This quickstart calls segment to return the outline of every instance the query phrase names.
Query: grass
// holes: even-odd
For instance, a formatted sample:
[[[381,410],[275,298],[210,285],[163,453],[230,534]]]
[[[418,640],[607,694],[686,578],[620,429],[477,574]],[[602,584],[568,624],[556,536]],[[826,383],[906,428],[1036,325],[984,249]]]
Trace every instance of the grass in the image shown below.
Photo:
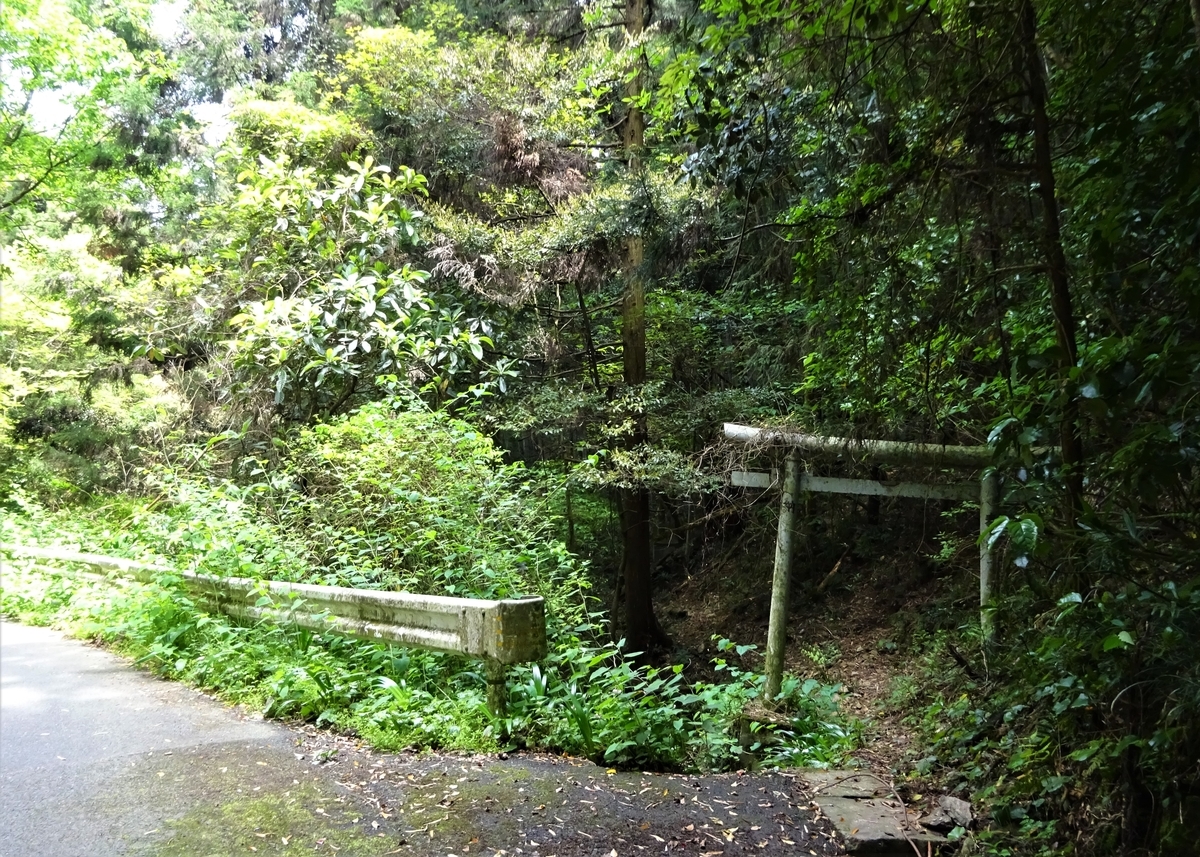
[[[489,751],[516,746],[583,756],[613,767],[679,770],[722,770],[744,765],[740,735],[741,707],[761,694],[762,676],[744,666],[743,648],[725,644],[717,661],[718,683],[689,682],[679,665],[639,666],[626,659],[587,595],[583,565],[532,523],[528,531],[506,533],[495,546],[477,538],[471,565],[438,566],[436,551],[422,554],[427,565],[407,572],[440,592],[490,597],[509,589],[546,596],[551,649],[543,662],[508,669],[508,713],[500,719],[487,712],[483,671],[468,659],[262,623],[244,624],[203,611],[169,572],[150,584],[131,582],[115,586],[46,569],[25,561],[7,563],[0,584],[0,611],[32,624],[53,624],[110,646],[164,677],[185,682],[272,717],[312,722],[361,735],[377,747]],[[270,578],[353,585],[351,580],[327,580],[328,568],[307,569],[301,529],[279,528],[246,488],[192,481],[170,483],[171,494],[148,503],[128,498],[57,512],[18,496],[10,511],[0,511],[0,542],[61,546],[141,559],[170,567]],[[761,742],[764,764],[831,766],[847,758],[857,745],[859,730],[837,714],[836,688],[812,679],[788,677],[780,709],[789,721]],[[493,480],[489,483],[497,509],[535,499],[529,488]],[[375,551],[378,543],[346,525],[334,543]],[[460,526],[446,516],[459,513],[440,501],[433,504],[440,539]],[[424,501],[405,495],[409,515],[417,515]],[[365,425],[376,434],[390,429],[376,418]],[[467,447],[474,456],[480,441],[472,436]]]

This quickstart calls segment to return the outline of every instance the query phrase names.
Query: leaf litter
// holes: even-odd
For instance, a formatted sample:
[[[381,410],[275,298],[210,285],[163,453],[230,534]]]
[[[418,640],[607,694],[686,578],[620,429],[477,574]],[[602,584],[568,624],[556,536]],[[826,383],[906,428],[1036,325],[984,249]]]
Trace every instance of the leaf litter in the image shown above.
[[[733,857],[740,855],[844,855],[827,819],[821,818],[803,781],[787,772],[692,775],[619,771],[597,767],[587,760],[538,754],[452,755],[379,752],[352,738],[308,727],[298,727],[297,752],[322,760],[319,770],[364,809],[356,825],[388,846],[379,854],[443,855],[497,857],[630,857],[657,854]]]

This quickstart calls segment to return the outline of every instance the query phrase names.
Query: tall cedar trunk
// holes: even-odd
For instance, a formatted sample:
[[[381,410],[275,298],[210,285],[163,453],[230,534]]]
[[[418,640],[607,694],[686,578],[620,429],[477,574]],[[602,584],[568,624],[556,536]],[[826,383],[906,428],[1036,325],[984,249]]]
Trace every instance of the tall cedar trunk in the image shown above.
[[[621,497],[625,602],[625,635],[627,643],[633,650],[646,653],[665,643],[665,636],[653,612],[651,578],[653,569],[650,518],[650,496],[646,488],[635,487],[622,490]],[[625,241],[624,264],[625,282],[622,309],[623,374],[625,383],[632,388],[646,382],[645,305],[643,273],[644,241],[640,235],[630,235]],[[635,181],[642,168],[645,122],[643,113],[637,103],[642,91],[642,78],[640,72],[632,77],[625,91],[631,103],[623,131],[623,142],[631,178]],[[626,0],[626,30],[631,41],[643,33],[647,10],[647,0]],[[635,428],[630,442],[633,447],[644,443],[646,439],[645,414],[637,413],[634,420]]]
[[[1067,267],[1062,241],[1047,109],[1046,81],[1041,56],[1037,46],[1037,16],[1031,0],[1021,0],[1019,27],[1024,55],[1033,115],[1035,168],[1043,210],[1043,239],[1051,291],[1051,302],[1058,344],[1062,354],[1060,362],[1060,382],[1063,386],[1065,398],[1060,426],[1061,453],[1066,475],[1069,523],[1073,524],[1081,505],[1083,473],[1078,396],[1070,387],[1069,373],[1076,364],[1078,353]]]

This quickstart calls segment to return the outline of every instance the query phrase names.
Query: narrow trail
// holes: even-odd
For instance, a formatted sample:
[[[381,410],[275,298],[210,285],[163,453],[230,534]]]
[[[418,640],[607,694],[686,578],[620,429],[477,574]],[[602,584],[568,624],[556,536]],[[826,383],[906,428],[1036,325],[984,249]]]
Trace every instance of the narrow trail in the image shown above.
[[[609,771],[579,760],[542,756],[461,756],[375,753],[351,738],[249,718],[194,690],[147,675],[118,657],[52,631],[3,622],[0,631],[0,857],[106,857],[110,855],[392,855],[526,855],[560,857],[669,853],[704,855],[829,855],[842,853],[826,821],[813,812],[804,782],[785,774],[692,776]]]

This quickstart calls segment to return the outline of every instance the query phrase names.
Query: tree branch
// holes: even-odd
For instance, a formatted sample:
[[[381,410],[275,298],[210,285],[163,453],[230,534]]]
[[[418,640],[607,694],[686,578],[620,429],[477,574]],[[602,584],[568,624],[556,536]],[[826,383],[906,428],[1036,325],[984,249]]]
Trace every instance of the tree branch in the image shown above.
[[[77,157],[77,153],[56,161],[51,153],[49,157],[49,163],[42,175],[15,194],[0,202],[0,212],[16,205],[27,196],[45,183],[58,168],[72,161]],[[11,182],[14,186],[18,182]]]

